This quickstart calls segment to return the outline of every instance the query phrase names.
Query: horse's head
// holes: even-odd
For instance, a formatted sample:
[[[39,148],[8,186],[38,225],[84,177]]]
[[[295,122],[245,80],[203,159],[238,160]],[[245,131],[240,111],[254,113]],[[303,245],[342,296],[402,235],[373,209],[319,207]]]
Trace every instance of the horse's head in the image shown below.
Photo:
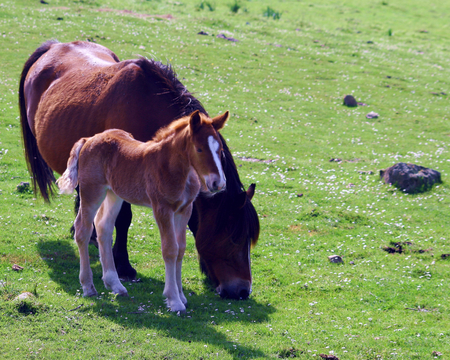
[[[247,299],[252,291],[252,279],[250,257],[250,248],[257,242],[259,234],[259,221],[255,210],[250,200],[254,193],[255,185],[252,184],[249,189],[231,197],[224,192],[214,196],[213,201],[203,195],[199,196],[194,204],[194,212],[189,225],[195,236],[201,269],[213,283],[221,297],[235,299]]]
[[[192,136],[191,139],[192,143],[190,160],[200,179],[205,188],[211,193],[216,193],[225,189],[226,184],[226,180],[222,165],[221,159],[223,150],[222,142],[218,134],[218,130],[222,129],[228,119],[229,115],[228,111],[223,114],[211,119],[198,111],[194,111],[190,116],[189,124]]]

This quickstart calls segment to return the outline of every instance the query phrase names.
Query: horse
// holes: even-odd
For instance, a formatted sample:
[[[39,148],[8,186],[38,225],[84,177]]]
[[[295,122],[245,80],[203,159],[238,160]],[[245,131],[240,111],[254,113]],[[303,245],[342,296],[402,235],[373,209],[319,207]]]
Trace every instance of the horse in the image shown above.
[[[209,116],[201,103],[193,96],[177,78],[173,68],[153,60],[142,58],[120,61],[112,51],[101,45],[87,42],[60,43],[56,41],[48,41],[35,50],[26,62],[21,75],[19,91],[19,101],[22,135],[28,168],[32,176],[35,190],[38,188],[44,199],[48,202],[53,194],[54,172],[61,174],[66,170],[67,161],[73,144],[83,137],[90,137],[107,129],[116,128],[130,132],[137,140],[145,142],[152,139],[158,130],[176,120],[197,110],[202,114]],[[258,217],[251,200],[255,191],[254,183],[246,190],[240,180],[233,158],[224,138],[218,134],[223,146],[222,165],[227,182],[226,190],[213,196],[201,192],[195,200],[189,226],[195,238],[200,267],[222,298],[246,299],[251,292],[252,280],[250,256],[250,248],[256,245],[260,230]],[[131,205],[124,201],[115,223],[116,237],[113,249],[114,261],[120,278],[133,280],[136,276],[136,270],[130,265],[127,248],[127,233],[132,220]]]
[[[96,296],[97,292],[94,286],[92,273],[89,263],[88,244],[95,224],[105,287],[120,295],[128,295],[126,288],[121,283],[115,268],[112,252],[112,237],[116,218],[124,201],[136,205],[151,207],[160,232],[162,253],[165,264],[165,285],[163,294],[171,311],[185,311],[187,301],[182,290],[181,271],[183,258],[186,246],[186,228],[192,212],[192,203],[202,187],[211,193],[216,193],[225,189],[226,183],[220,159],[223,147],[217,133],[223,127],[229,116],[228,112],[211,119],[196,111],[189,116],[184,117],[159,130],[153,139],[145,143],[135,140],[132,135],[122,130],[114,129],[107,130],[90,138],[83,138],[76,142],[71,151],[66,170],[56,182],[61,193],[72,193],[78,184],[80,197],[80,208],[74,223],[75,239],[79,249],[80,259],[80,279],[84,296]],[[127,176],[132,171],[133,177]]]

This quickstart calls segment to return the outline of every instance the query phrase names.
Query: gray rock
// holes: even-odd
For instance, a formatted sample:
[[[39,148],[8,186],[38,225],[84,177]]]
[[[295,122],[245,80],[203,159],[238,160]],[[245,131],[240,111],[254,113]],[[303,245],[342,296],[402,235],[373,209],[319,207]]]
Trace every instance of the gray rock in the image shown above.
[[[30,298],[34,298],[35,297],[34,294],[33,294],[29,292],[24,292],[14,298],[14,300],[25,300]]]
[[[351,95],[347,95],[344,97],[344,101],[343,104],[349,107],[357,107],[358,105],[356,99]]]
[[[30,183],[28,182],[21,182],[16,188],[19,193],[28,192],[26,191],[30,190]]]
[[[330,255],[329,257],[328,255],[328,260],[333,263],[343,263],[343,260],[341,256],[337,255]]]
[[[435,183],[441,183],[441,175],[438,171],[414,164],[398,163],[384,170],[380,170],[380,177],[385,183],[393,185],[407,193],[418,193],[426,191],[432,188]]]
[[[368,113],[366,116],[366,118],[371,119],[375,119],[379,117],[379,114],[372,111],[373,112]]]

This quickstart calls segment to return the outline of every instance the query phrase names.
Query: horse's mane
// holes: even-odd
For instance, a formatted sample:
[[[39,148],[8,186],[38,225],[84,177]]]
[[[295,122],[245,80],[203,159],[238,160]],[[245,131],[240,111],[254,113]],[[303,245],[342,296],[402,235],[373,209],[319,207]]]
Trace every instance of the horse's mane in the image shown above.
[[[178,79],[171,65],[165,65],[158,61],[148,59],[144,58],[140,58],[137,63],[144,71],[144,72],[161,86],[161,90],[160,95],[172,95],[173,100],[170,106],[175,108],[178,120],[173,122],[168,126],[159,130],[153,139],[154,141],[158,141],[168,136],[187,124],[187,116],[197,110],[206,115],[209,116],[200,101],[194,97]],[[223,136],[219,133],[223,145],[224,155],[222,159],[222,165],[227,181],[227,186],[225,191],[214,196],[220,199],[218,205],[219,207],[218,214],[225,213],[225,209],[231,206],[231,202],[235,200],[237,195],[246,190],[240,180],[234,160]],[[259,234],[260,229],[257,214],[251,202],[247,201],[244,206],[240,209],[240,215],[233,224],[233,231],[229,233],[231,237],[223,239],[228,242],[234,239],[252,239],[252,245],[256,244]],[[216,225],[220,230],[229,225],[228,220],[226,216],[218,216]],[[236,251],[244,244],[235,244]]]
[[[161,89],[160,93],[157,95],[172,95],[173,100],[169,107],[177,108],[177,114],[176,119],[186,116],[197,110],[207,115],[208,114],[199,100],[194,97],[178,79],[176,73],[170,64],[166,65],[158,61],[142,57],[136,61],[136,65],[140,66],[146,75],[150,77],[160,85]]]
[[[180,131],[184,129],[188,126],[189,122],[189,117],[185,116],[186,117],[181,118],[158,130],[152,139],[152,141],[157,142],[159,142]]]

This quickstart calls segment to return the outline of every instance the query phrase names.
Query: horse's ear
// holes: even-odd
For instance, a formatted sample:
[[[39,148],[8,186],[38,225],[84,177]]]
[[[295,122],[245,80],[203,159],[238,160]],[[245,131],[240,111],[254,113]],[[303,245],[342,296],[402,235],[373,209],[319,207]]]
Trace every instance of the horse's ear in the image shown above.
[[[201,125],[201,119],[200,114],[198,110],[196,110],[190,115],[190,119],[189,124],[190,122],[190,127],[193,133],[197,132]]]
[[[251,200],[253,198],[255,191],[256,184],[254,183],[252,184],[251,184],[246,192],[248,199]]]
[[[217,116],[212,119],[212,124],[215,130],[217,131],[221,130],[224,126],[229,117],[229,111],[226,111],[224,114]]]
[[[246,204],[247,198],[248,197],[246,192],[244,190],[237,195],[236,196],[234,200],[235,206],[239,209],[240,209]]]

